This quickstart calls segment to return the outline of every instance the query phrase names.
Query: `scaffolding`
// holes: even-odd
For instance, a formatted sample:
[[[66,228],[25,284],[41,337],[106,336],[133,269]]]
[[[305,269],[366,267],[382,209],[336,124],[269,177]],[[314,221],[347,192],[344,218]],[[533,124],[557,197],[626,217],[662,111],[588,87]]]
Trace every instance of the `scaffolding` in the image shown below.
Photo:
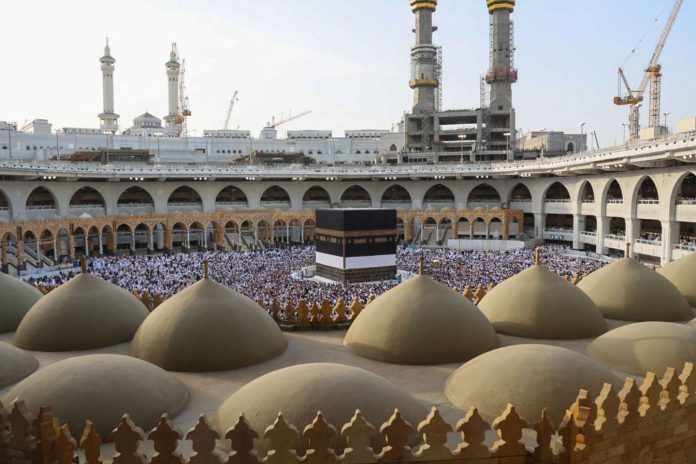
[[[443,93],[443,74],[442,70],[443,66],[443,47],[439,45],[435,45],[436,51],[436,57],[435,74],[438,84],[435,97],[436,111],[441,113],[443,105],[442,97]]]

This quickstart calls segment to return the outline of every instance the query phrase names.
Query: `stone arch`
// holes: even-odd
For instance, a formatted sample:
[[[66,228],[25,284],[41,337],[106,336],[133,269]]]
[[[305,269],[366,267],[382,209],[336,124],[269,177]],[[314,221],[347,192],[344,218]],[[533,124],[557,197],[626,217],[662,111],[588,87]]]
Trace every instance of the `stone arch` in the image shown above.
[[[691,171],[680,176],[672,189],[670,197],[671,204],[676,205],[696,205],[696,174]]]
[[[579,190],[579,194],[578,203],[595,203],[596,197],[595,199],[595,194],[594,189],[592,185],[588,180],[584,180],[581,185]]]
[[[460,237],[469,238],[471,233],[471,223],[467,217],[459,217],[457,221],[457,236]]]
[[[363,187],[359,185],[352,185],[343,191],[340,198],[340,203],[342,207],[348,206],[369,207],[372,205],[372,199],[368,191]]]
[[[326,189],[317,185],[313,185],[304,192],[302,199],[302,208],[307,209],[325,208],[331,206],[331,199],[329,194]]]
[[[59,203],[57,198],[53,191],[44,186],[38,186],[32,190],[26,198],[25,203],[25,211],[28,219],[41,219],[53,216],[58,212],[58,207]]]
[[[152,214],[155,212],[155,203],[153,197],[148,190],[142,187],[134,185],[126,188],[118,195],[116,203],[116,214],[120,216],[128,216]]]
[[[188,234],[189,244],[190,248],[194,243],[198,248],[207,246],[207,240],[206,236],[207,230],[207,223],[203,223],[199,221],[193,221],[188,228],[189,236]]]
[[[260,203],[262,207],[277,208],[286,208],[290,206],[291,202],[290,196],[285,189],[277,185],[272,185],[264,191],[260,198]]]
[[[171,232],[171,239],[172,247],[175,248],[179,247],[184,248],[188,248],[187,236],[188,228],[183,222],[177,222],[172,225]]]
[[[182,185],[173,190],[168,197],[167,204],[168,210],[171,214],[172,210],[184,212],[187,211],[202,211],[202,207],[203,203],[202,198],[198,191],[187,185]]]
[[[485,219],[482,217],[475,217],[472,221],[473,235],[472,233],[473,238],[484,239],[487,237],[487,225]]]
[[[215,205],[216,209],[223,209],[246,208],[248,207],[248,198],[243,190],[234,185],[228,185],[218,191],[215,200]]]
[[[481,183],[472,189],[467,198],[467,206],[470,210],[483,205],[490,206],[500,206],[502,200],[499,191],[491,185],[487,183]]]
[[[106,212],[106,203],[103,195],[96,189],[90,186],[80,186],[72,195],[69,202],[69,210],[72,215],[82,216],[85,214],[95,217],[105,216]]]
[[[604,197],[604,203],[623,203],[623,192],[620,184],[617,179],[611,179],[607,184],[605,188]]]
[[[151,229],[149,225],[145,223],[138,223],[133,230],[134,238],[135,250],[146,250],[150,248],[150,233]]]
[[[131,248],[133,234],[133,230],[130,224],[126,223],[120,223],[116,228],[115,234],[116,236],[116,251],[123,250],[130,250]]]
[[[4,190],[0,188],[0,222],[7,222],[12,220],[13,216],[12,205],[10,201],[10,197],[6,194]]]
[[[547,187],[543,195],[543,199],[545,203],[569,203],[571,198],[570,193],[567,187],[560,182],[554,182]]]
[[[274,242],[278,243],[281,242],[289,242],[289,226],[284,219],[278,219],[274,222],[273,229],[273,234]]]
[[[272,230],[270,224],[265,219],[261,219],[257,224],[258,238],[261,241],[268,244],[271,240],[272,234]]]
[[[488,224],[488,238],[499,240],[503,237],[503,223],[500,217],[493,217]]]
[[[660,201],[659,190],[654,180],[651,176],[644,176],[636,183],[635,188],[635,198],[637,203],[646,202],[651,202]]]
[[[513,188],[510,193],[508,203],[532,203],[532,195],[530,189],[523,183],[517,183]]]
[[[412,204],[412,199],[410,194],[406,188],[398,184],[393,184],[385,189],[381,196],[380,202],[381,206],[390,205],[397,207],[401,206],[410,208]]]
[[[436,184],[427,190],[423,198],[423,204],[426,209],[430,206],[454,206],[455,202],[455,196],[451,189],[441,184]]]
[[[309,218],[304,221],[303,226],[303,232],[305,241],[309,242],[313,242],[315,239],[315,235],[316,223],[314,219]]]

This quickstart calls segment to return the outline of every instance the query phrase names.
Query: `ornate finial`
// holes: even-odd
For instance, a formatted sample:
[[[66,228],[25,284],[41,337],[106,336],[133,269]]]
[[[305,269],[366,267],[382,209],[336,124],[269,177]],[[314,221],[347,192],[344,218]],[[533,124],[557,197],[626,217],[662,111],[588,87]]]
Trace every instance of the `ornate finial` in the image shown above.
[[[628,258],[630,257],[630,250],[631,244],[628,242],[626,242],[625,247],[625,257]]]
[[[83,255],[80,260],[81,270],[82,273],[87,273],[87,264],[86,257]]]
[[[209,277],[209,264],[207,259],[203,261],[203,278],[207,280]]]
[[[425,275],[425,258],[422,254],[419,259],[419,275]]]
[[[542,251],[541,247],[537,247],[535,250],[535,265],[541,265],[541,261]]]

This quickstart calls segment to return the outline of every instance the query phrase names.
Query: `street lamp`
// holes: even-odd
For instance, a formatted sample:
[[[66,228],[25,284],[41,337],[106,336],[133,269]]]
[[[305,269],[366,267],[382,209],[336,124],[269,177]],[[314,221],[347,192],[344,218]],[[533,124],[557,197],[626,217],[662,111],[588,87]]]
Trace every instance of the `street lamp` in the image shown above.
[[[460,159],[460,163],[463,164],[464,162],[464,139],[467,137],[463,134],[459,134],[458,137],[460,141],[461,153]]]
[[[586,143],[584,137],[584,127],[586,124],[586,122],[582,122],[581,124],[580,122],[581,136],[581,147],[584,148],[580,151],[585,151],[586,149]]]

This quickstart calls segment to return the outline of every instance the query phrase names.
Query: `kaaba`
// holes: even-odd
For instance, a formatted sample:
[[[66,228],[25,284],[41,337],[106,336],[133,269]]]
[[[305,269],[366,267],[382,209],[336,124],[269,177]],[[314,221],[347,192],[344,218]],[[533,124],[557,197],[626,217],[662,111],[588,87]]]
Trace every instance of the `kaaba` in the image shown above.
[[[397,232],[396,221],[396,209],[321,209],[316,211],[316,227],[315,231],[316,253],[316,275],[329,279],[345,283],[362,283],[396,279],[397,274],[396,261]]]

